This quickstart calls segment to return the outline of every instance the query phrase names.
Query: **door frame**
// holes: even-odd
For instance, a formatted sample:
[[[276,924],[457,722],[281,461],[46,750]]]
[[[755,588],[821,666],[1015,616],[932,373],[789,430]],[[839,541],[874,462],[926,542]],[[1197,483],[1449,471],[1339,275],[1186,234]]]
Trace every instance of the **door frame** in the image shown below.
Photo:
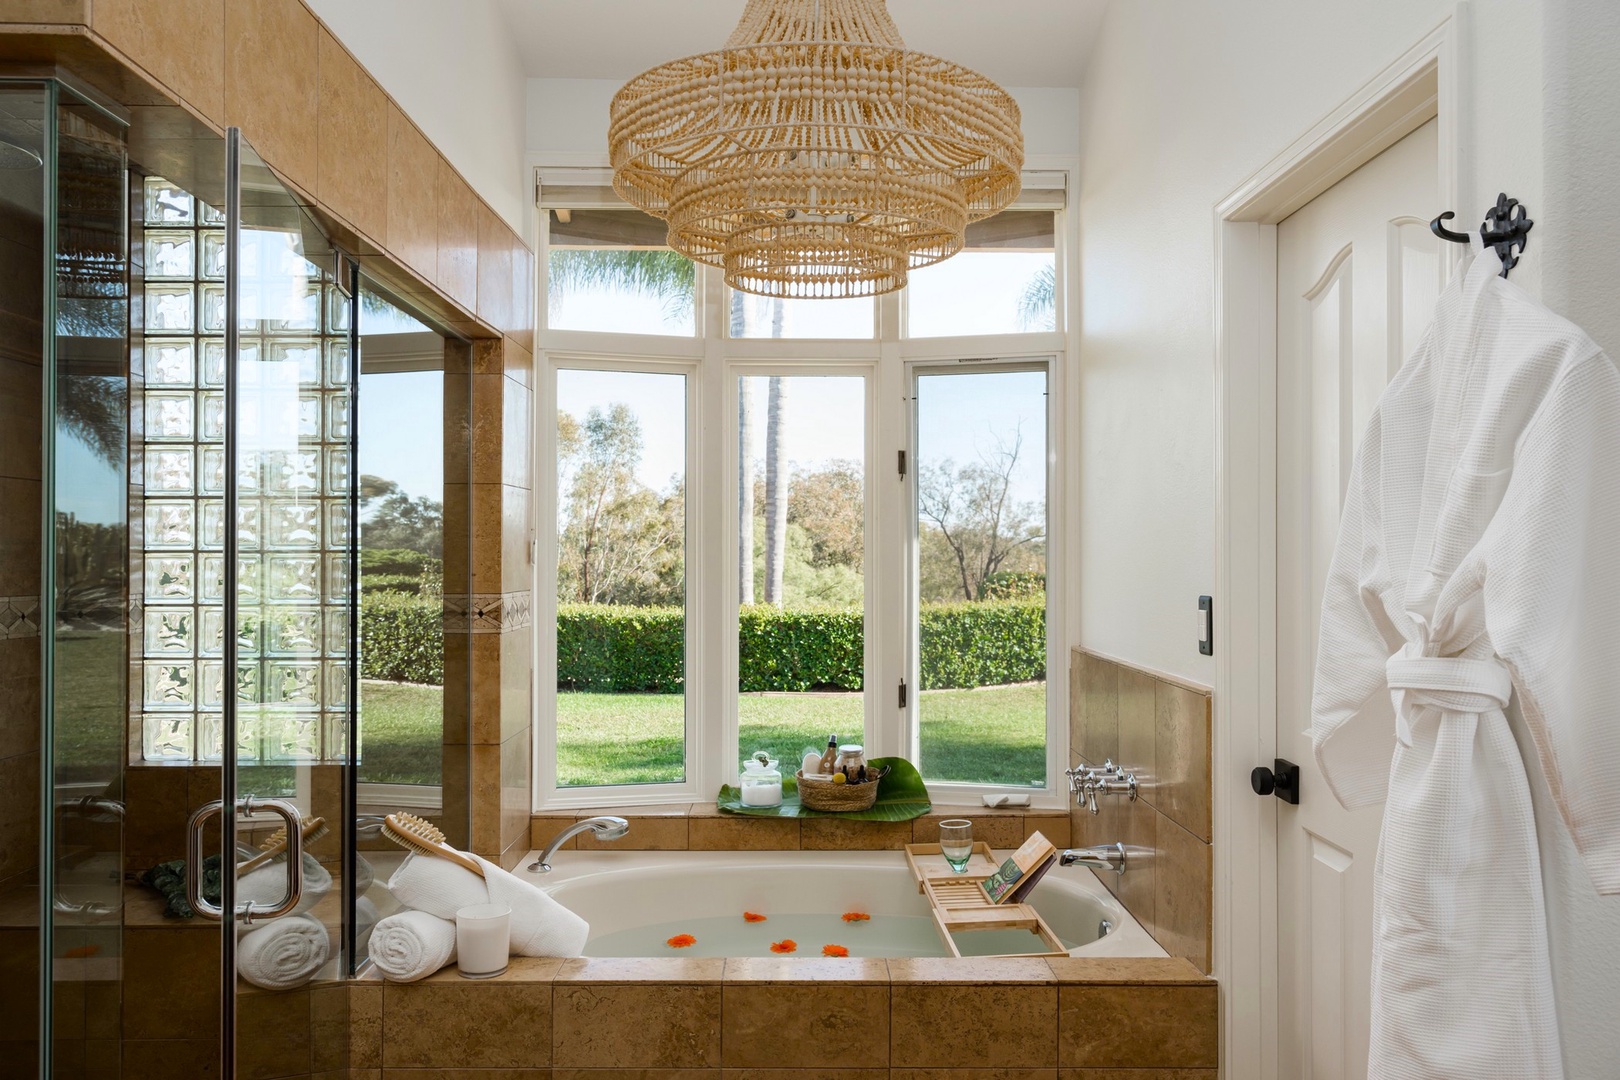
[[[1274,759],[1276,742],[1276,224],[1429,120],[1439,120],[1437,212],[1460,205],[1463,78],[1461,55],[1466,8],[1463,4],[1215,206],[1216,420],[1216,641],[1213,756],[1215,852],[1213,914],[1214,971],[1222,984],[1221,1063],[1223,1076],[1279,1080],[1279,1042],[1276,801],[1254,797],[1244,779],[1250,767]]]

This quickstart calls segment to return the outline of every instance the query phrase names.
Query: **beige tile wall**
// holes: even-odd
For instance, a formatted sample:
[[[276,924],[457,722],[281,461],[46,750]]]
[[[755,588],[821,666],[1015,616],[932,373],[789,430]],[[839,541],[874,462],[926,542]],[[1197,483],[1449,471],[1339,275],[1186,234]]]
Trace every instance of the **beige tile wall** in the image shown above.
[[[1066,810],[990,809],[982,806],[934,807],[934,812],[908,822],[892,823],[829,819],[757,818],[722,813],[711,803],[657,805],[539,813],[530,818],[529,844],[542,848],[573,821],[603,814],[621,816],[632,822],[629,834],[616,842],[598,843],[589,834],[565,842],[564,849],[605,850],[886,850],[903,848],[905,844],[937,842],[939,822],[949,818],[968,818],[974,822],[975,837],[997,848],[1015,848],[1037,830],[1058,847],[1069,845],[1070,817]]]
[[[1071,841],[1077,846],[1124,842],[1128,849],[1127,873],[1097,875],[1168,952],[1191,960],[1202,972],[1210,969],[1212,890],[1211,771],[1211,698],[1209,690],[1077,649],[1071,655],[1070,737],[1072,761],[1096,767],[1110,760],[1137,775],[1140,795],[1134,803],[1121,796],[1101,797],[1096,816],[1080,806],[1071,811]]]
[[[416,984],[358,984],[350,989],[352,1076],[390,1080],[635,1077],[651,1080],[932,1080],[1071,1080],[1215,1080],[1217,1035],[1216,986],[1181,959],[1091,960],[673,959],[514,960],[508,973],[491,981],[465,982],[451,969]]]

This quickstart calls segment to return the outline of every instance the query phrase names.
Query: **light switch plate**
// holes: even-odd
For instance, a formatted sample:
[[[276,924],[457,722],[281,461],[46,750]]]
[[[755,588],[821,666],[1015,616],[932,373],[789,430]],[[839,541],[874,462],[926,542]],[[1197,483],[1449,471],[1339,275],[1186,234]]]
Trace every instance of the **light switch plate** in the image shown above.
[[[1198,598],[1198,646],[1200,654],[1208,656],[1213,654],[1212,597],[1205,595]]]

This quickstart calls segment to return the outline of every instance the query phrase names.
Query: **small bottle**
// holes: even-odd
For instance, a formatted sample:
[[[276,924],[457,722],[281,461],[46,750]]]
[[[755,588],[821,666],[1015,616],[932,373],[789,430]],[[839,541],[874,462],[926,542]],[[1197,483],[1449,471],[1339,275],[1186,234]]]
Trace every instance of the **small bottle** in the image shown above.
[[[839,745],[835,734],[829,736],[827,748],[820,760],[819,773],[830,775],[835,771],[835,765],[839,752]]]

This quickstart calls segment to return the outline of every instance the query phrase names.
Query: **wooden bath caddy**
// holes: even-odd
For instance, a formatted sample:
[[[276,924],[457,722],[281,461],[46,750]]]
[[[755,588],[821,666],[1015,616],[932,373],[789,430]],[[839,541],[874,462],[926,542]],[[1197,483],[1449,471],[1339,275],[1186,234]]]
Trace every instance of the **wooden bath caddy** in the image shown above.
[[[954,939],[954,933],[992,930],[1019,929],[1037,935],[1046,951],[995,954],[1005,956],[1044,957],[1069,955],[1060,940],[1034,908],[1027,904],[993,904],[979,885],[999,868],[987,843],[978,840],[973,844],[966,870],[960,874],[953,871],[943,857],[941,846],[937,843],[909,844],[905,846],[907,863],[918,883],[919,892],[927,897],[936,928],[952,957],[960,958],[961,954]]]

